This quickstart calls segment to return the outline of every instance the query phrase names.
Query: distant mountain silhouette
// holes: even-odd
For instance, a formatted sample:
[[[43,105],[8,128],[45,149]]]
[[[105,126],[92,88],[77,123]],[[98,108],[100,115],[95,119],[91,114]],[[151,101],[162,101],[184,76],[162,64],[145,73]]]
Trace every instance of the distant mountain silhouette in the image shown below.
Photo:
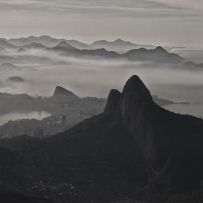
[[[108,51],[104,49],[97,49],[93,50],[81,49],[83,50],[78,49],[74,48],[76,49],[69,48],[57,46],[49,49],[51,51],[57,52],[64,55],[64,56],[85,58],[88,59],[112,59],[119,58],[120,56],[117,52],[109,51]]]
[[[47,47],[39,43],[32,42],[31,44],[25,45],[21,47],[21,48],[25,50],[26,49],[47,49]]]
[[[93,48],[89,45],[79,41],[75,40],[66,40],[67,43],[72,46],[78,49],[91,49]]]
[[[76,49],[76,48],[69,44],[65,41],[62,41],[58,43],[55,48],[61,48],[72,49]]]
[[[44,46],[50,47],[55,46],[61,41],[59,40],[46,35],[43,35],[38,37],[34,36],[31,36],[27,37],[17,38],[9,39],[8,42],[16,46],[21,46],[19,47],[29,45],[33,43],[39,43],[43,45]]]
[[[150,61],[150,62],[175,64],[177,63],[179,64],[184,62],[184,59],[178,55],[171,53],[167,52],[164,48],[160,47],[158,47],[154,49],[144,49],[146,48],[135,49],[131,50],[126,53],[124,53],[120,54],[114,51],[109,51],[103,48],[99,49],[87,50],[86,49],[80,50],[75,48],[63,46],[57,46],[53,48],[48,49],[51,51],[55,51],[59,52],[64,55],[67,56],[75,57],[97,59],[112,59],[121,60],[142,61]]]
[[[132,202],[140,201],[149,202],[201,202],[201,198],[200,194],[201,190],[200,185],[202,178],[202,152],[203,120],[190,116],[176,114],[163,109],[153,102],[152,95],[138,76],[132,76],[127,82],[121,94],[116,90],[112,90],[109,95],[107,105],[104,113],[84,121],[66,132],[41,140],[29,138],[25,145],[25,138],[19,137],[9,140],[0,140],[0,146],[8,149],[11,155],[0,157],[1,161],[6,161],[7,164],[2,166],[10,169],[14,168],[9,161],[15,153],[14,161],[15,166],[15,176],[24,175],[21,181],[17,178],[13,179],[12,186],[7,179],[3,181],[6,183],[4,188],[17,187],[23,192],[30,196],[33,193],[31,188],[36,187],[34,194],[39,197],[45,195],[49,198],[54,200],[68,202],[114,202],[119,201],[123,202],[127,199]],[[19,156],[21,161],[17,161]]]
[[[126,41],[121,39],[117,39],[113,41],[109,41],[103,40],[96,41],[90,44],[84,43],[77,40],[60,39],[54,38],[50,36],[46,35],[41,35],[43,36],[31,36],[19,38],[7,39],[9,40],[3,39],[3,40],[14,46],[23,46],[28,45],[34,43],[39,43],[47,47],[53,47],[57,45],[59,43],[63,41],[67,42],[70,45],[78,49],[99,49],[104,48],[110,51],[117,51],[126,52],[132,49],[145,48],[149,49],[153,49],[155,47],[151,45],[136,44],[128,41]]]
[[[70,98],[68,99],[73,98],[75,99],[79,97],[77,96],[72,92],[62,87],[58,86],[57,86],[54,91],[53,97],[55,98],[60,97],[58,98],[63,97],[68,97]]]
[[[148,45],[135,44],[131,42],[122,40],[123,39],[117,39],[113,41],[111,41],[101,40],[93,42],[90,46],[95,49],[99,49],[104,48],[110,51],[126,52],[132,49],[136,49],[143,48],[151,49],[155,47],[154,46]]]
[[[21,77],[17,76],[11,76],[13,77],[9,77],[7,80],[11,82],[18,83],[24,83],[25,81],[26,80]]]
[[[149,50],[145,49],[144,48],[131,50],[125,54],[123,54],[124,57],[130,60],[147,61],[151,61],[159,63],[180,63],[184,62],[184,59],[181,57],[179,55],[167,52],[164,48],[159,46],[154,49]]]
[[[75,40],[71,40],[59,38],[54,38],[50,36],[46,35],[40,36],[32,36],[12,39],[8,39],[0,38],[0,46],[3,50],[6,49],[13,49],[23,52],[24,48],[33,49],[45,49],[48,51],[57,51],[66,56],[77,57],[83,57],[96,59],[103,58],[107,59],[111,58],[116,59],[121,59],[137,61],[151,61],[156,63],[160,63],[181,64],[186,68],[201,68],[203,65],[185,61],[182,57],[177,54],[171,53],[165,50],[173,50],[168,47],[163,48],[161,47],[156,47],[152,45],[137,44],[132,42],[121,39],[117,39],[113,41],[101,40],[96,41],[90,44],[85,43]],[[12,62],[4,58],[7,56],[0,56],[0,59],[3,58],[3,62]]]
[[[20,47],[29,45],[33,43],[38,43],[44,46],[49,47],[54,47],[61,42],[66,42],[70,45],[79,49],[90,49],[90,46],[84,43],[80,42],[76,40],[74,40],[58,39],[45,35],[43,35],[38,37],[34,36],[31,36],[23,38],[21,38],[9,39],[8,42],[16,46],[20,46]]]
[[[173,53],[169,53],[167,50],[162,47],[157,47],[146,45],[141,45],[119,39],[113,41],[109,41],[103,40],[97,41],[89,45],[75,40],[57,39],[44,35],[43,35],[38,37],[32,36],[25,38],[12,39],[8,40],[4,39],[0,39],[0,47],[7,49],[12,48],[22,52],[27,49],[43,49],[47,51],[52,51],[57,52],[66,56],[75,57],[96,59],[116,59],[136,61],[149,61],[157,63],[169,63],[176,64],[185,63],[185,61],[182,57],[178,55]],[[196,64],[193,65],[197,68]]]

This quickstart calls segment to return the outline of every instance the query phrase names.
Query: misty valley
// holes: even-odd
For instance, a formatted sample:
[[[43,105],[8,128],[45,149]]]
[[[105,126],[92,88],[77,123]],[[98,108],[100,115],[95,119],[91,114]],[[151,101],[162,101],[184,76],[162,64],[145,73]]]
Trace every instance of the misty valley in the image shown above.
[[[201,53],[195,58],[194,50],[190,52],[189,49],[183,48],[137,44],[120,39],[112,41],[100,40],[89,44],[74,40],[61,39],[44,35],[38,37],[34,36],[8,39],[0,38],[0,178],[0,202],[5,203],[96,203],[134,203],[138,202],[155,203],[164,202],[169,203],[202,202],[202,178],[203,94],[203,59]]]
[[[99,114],[104,110],[109,89],[114,88],[120,89],[126,80],[132,75],[137,74],[148,84],[151,91],[154,95],[158,95],[164,102],[162,102],[159,98],[155,98],[155,102],[174,112],[184,114],[189,114],[203,118],[203,107],[202,83],[203,70],[200,63],[190,62],[178,55],[167,51],[168,47],[164,48],[147,45],[139,45],[119,39],[112,42],[100,41],[88,45],[78,41],[52,38],[48,36],[41,36],[39,37],[33,37],[13,39],[8,40],[4,39],[0,40],[1,49],[0,54],[1,61],[0,68],[1,72],[0,95],[1,103],[0,118],[0,137],[14,136],[24,134],[37,136],[39,134],[51,135],[68,129],[86,118]],[[56,92],[63,90],[60,96],[56,96]]]

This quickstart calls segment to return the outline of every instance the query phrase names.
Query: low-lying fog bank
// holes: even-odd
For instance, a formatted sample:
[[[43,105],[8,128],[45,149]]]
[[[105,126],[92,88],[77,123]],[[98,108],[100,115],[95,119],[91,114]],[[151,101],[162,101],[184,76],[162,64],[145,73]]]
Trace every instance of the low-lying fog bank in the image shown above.
[[[57,53],[40,50],[32,50],[24,52],[7,52],[0,57],[11,57],[12,59],[7,58],[0,66],[1,73],[0,78],[0,92],[8,92],[13,94],[18,93],[26,93],[32,95],[50,96],[53,92],[53,89],[58,85],[62,86],[74,92],[78,95],[83,97],[88,96],[103,97],[107,97],[108,93],[111,88],[121,89],[124,83],[130,76],[135,74],[140,76],[149,88],[153,94],[159,95],[160,97],[170,99],[176,101],[187,101],[192,103],[192,105],[199,103],[203,103],[203,95],[202,91],[203,83],[203,69],[189,69],[183,65],[159,64],[148,62],[136,62],[124,60],[107,60],[101,59],[99,60],[81,59],[70,57],[66,57]],[[9,80],[7,79],[13,77],[21,77],[23,82],[18,82]],[[203,112],[202,107],[198,111]]]

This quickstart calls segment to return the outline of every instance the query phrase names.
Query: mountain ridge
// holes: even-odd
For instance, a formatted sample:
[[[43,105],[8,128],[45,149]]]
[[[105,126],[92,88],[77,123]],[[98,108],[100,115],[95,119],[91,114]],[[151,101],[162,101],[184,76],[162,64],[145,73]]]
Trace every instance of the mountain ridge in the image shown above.
[[[101,59],[105,58],[106,59],[123,60],[138,61],[142,61],[146,62],[146,61],[150,62],[174,64],[181,64],[184,62],[184,58],[183,58],[178,55],[171,53],[167,52],[166,50],[161,47],[160,47],[153,49],[144,49],[146,48],[134,49],[129,51],[125,53],[118,53],[114,51],[109,51],[103,48],[99,49],[86,50],[86,49],[81,50],[77,49],[71,49],[63,47],[56,47],[48,49],[51,51],[57,51],[62,54],[66,56],[77,57],[86,58]]]
[[[91,46],[91,44],[86,44],[76,40],[58,39],[53,38],[49,36],[42,35],[38,37],[34,36],[30,36],[26,38],[10,39],[0,39],[0,45],[3,48],[7,48],[15,50],[19,50],[19,52],[23,52],[23,50],[28,49],[41,49],[45,51],[52,51],[57,52],[66,56],[75,57],[89,58],[89,57],[97,59],[101,58],[110,59],[116,59],[136,61],[149,61],[159,63],[178,64],[182,64],[186,61],[182,57],[178,55],[173,53],[169,53],[166,49],[160,46],[157,47],[153,46],[138,45],[131,42],[120,39],[117,39],[113,41],[109,41],[103,40],[92,43],[93,45],[101,44],[101,46]],[[118,48],[120,45],[120,51]],[[194,66],[195,67],[201,67],[199,66]],[[108,48],[112,46],[112,48]]]

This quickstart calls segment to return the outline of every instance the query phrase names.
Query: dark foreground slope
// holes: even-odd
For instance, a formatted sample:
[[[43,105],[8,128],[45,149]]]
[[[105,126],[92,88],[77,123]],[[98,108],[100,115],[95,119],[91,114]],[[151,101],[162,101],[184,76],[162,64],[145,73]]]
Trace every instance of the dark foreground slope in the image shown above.
[[[5,191],[17,191],[25,194],[29,196],[35,196],[55,202],[110,202],[123,201],[129,199],[134,202],[139,200],[149,202],[185,202],[186,198],[190,202],[201,202],[201,190],[200,185],[202,178],[202,152],[203,120],[188,116],[178,115],[165,110],[155,104],[153,101],[149,91],[137,76],[132,76],[125,85],[122,94],[116,90],[111,90],[104,113],[83,122],[66,132],[52,137],[41,140],[31,138],[19,137],[9,140],[2,140],[0,144],[5,148],[4,153],[9,154],[7,159],[12,161],[1,166],[2,170],[6,168],[7,174],[12,173],[15,178],[12,185],[7,178],[0,182]],[[0,156],[3,161],[5,156]]]
[[[26,148],[24,141],[19,141],[20,137],[16,138],[12,141],[3,144],[12,150],[17,149],[18,155],[24,163],[17,168],[17,174],[23,174],[22,181],[17,179],[16,183],[23,193],[34,195],[33,194],[47,195],[51,199],[59,199],[61,192],[66,200],[73,199],[74,202],[88,202],[91,200],[105,202],[108,200],[115,200],[130,196],[134,196],[137,187],[141,186],[146,180],[147,174],[144,160],[134,140],[123,126],[119,116],[112,114],[108,115],[100,115],[85,121],[66,133],[58,135],[42,141],[26,141],[30,144]],[[25,181],[29,175],[29,182]],[[20,144],[23,148],[18,148]],[[33,185],[36,188],[33,190]]]

